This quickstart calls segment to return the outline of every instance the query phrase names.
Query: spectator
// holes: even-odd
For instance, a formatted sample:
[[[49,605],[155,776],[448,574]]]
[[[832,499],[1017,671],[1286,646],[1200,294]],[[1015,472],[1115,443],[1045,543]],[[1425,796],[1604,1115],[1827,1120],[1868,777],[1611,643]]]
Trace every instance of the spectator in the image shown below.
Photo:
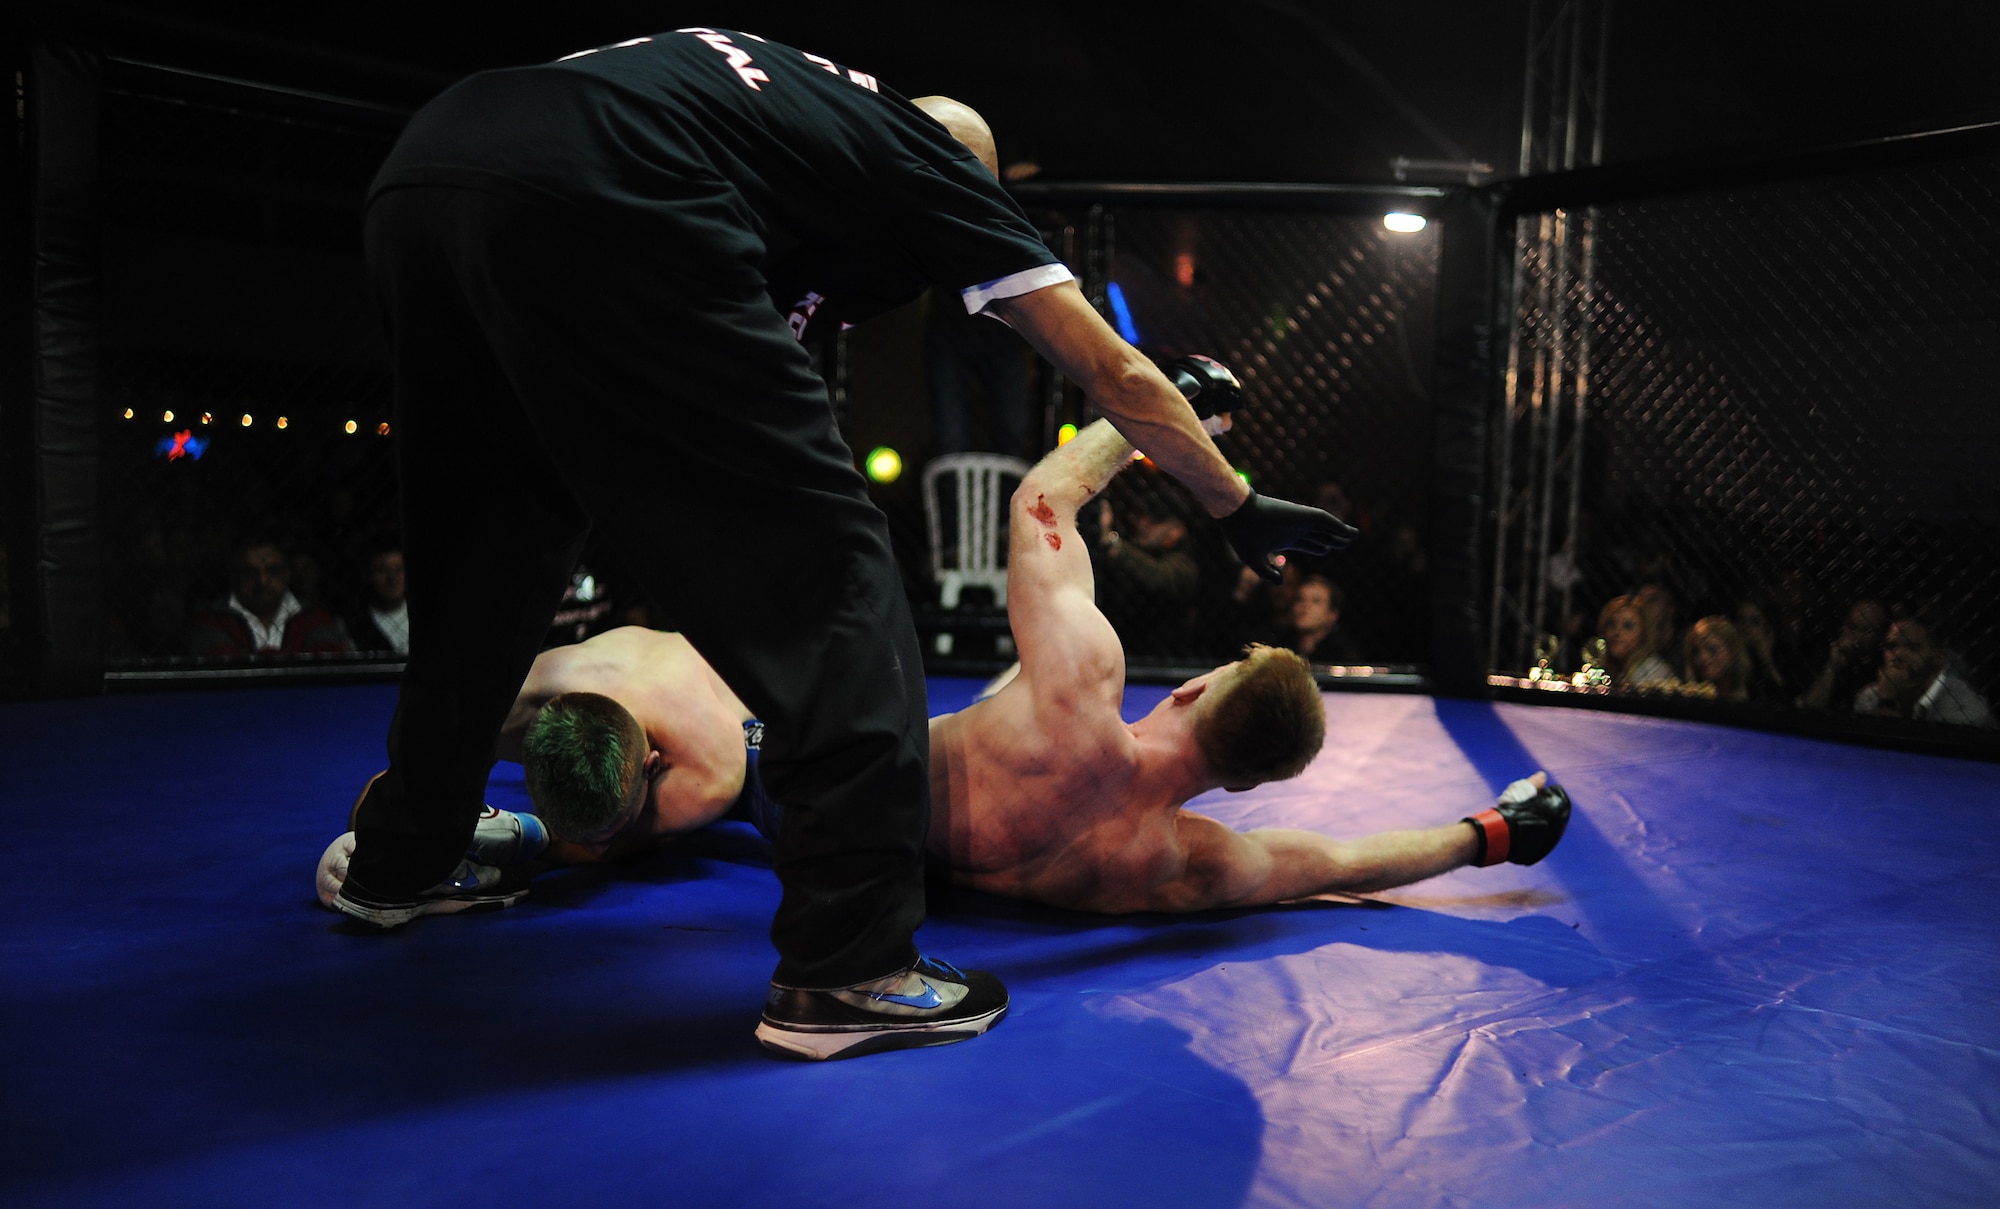
[[[1859,692],[1874,681],[1880,668],[1882,639],[1887,628],[1888,613],[1880,601],[1865,597],[1852,605],[1840,630],[1829,646],[1827,658],[1818,675],[1796,701],[1800,707],[1824,712],[1848,710]]]
[[[349,618],[349,629],[357,649],[407,655],[409,649],[404,557],[400,548],[388,547],[375,551],[369,559],[366,570],[367,599]]]
[[[1628,690],[1642,689],[1672,679],[1671,666],[1658,653],[1658,641],[1651,617],[1636,596],[1626,595],[1609,600],[1600,612],[1598,632],[1606,644],[1605,668],[1610,674],[1612,688]]]
[[[320,606],[303,607],[290,590],[291,564],[281,541],[255,536],[236,545],[231,556],[231,591],[222,601],[189,617],[185,632],[188,653],[199,657],[256,656],[352,652],[354,647],[341,620]]]
[[[1027,346],[1011,328],[989,315],[968,314],[956,296],[933,295],[925,331],[924,349],[934,456],[985,449],[1015,457],[1028,455],[1032,415],[1027,386]],[[976,406],[975,397],[984,401],[989,436],[984,443],[975,442],[970,418]]]
[[[1112,504],[1100,500],[1098,592],[1101,607],[1132,651],[1147,654],[1181,653],[1190,638],[1191,614],[1199,593],[1200,570],[1189,549],[1187,524],[1177,516],[1140,503],[1131,508],[1127,535],[1115,530]]]
[[[1737,604],[1733,618],[1736,629],[1744,641],[1751,665],[1748,686],[1750,700],[1789,703],[1804,685],[1805,676],[1794,652],[1780,641],[1778,625],[1774,623],[1772,610],[1758,600],[1747,599]]]
[[[1326,575],[1351,573],[1357,565],[1378,563],[1382,553],[1373,547],[1370,538],[1373,528],[1373,518],[1337,480],[1323,479],[1315,483],[1311,494],[1314,504],[1360,531],[1355,546],[1336,555],[1320,556],[1290,555],[1287,564],[1297,564],[1301,575],[1319,574]],[[1364,574],[1371,583],[1380,574],[1372,571]],[[1279,620],[1288,626],[1289,616],[1283,615]]]
[[[1746,642],[1736,626],[1723,616],[1712,615],[1700,619],[1690,627],[1685,644],[1685,681],[1689,684],[1705,684],[1713,687],[1716,699],[1730,701],[1751,700],[1750,688],[1754,667]]]
[[[1312,663],[1350,665],[1361,661],[1352,643],[1339,627],[1345,592],[1324,576],[1310,574],[1301,583],[1293,602],[1288,646]]]
[[[1322,480],[1315,484],[1313,491],[1313,503],[1339,519],[1367,532],[1367,518],[1356,506],[1342,484],[1333,480]]]
[[[1213,636],[1215,655],[1226,658],[1238,657],[1245,646],[1252,643],[1282,647],[1290,619],[1290,604],[1303,577],[1296,562],[1287,560],[1280,583],[1273,584],[1263,579],[1255,569],[1234,561],[1225,571],[1230,590],[1212,603],[1203,632]]]
[[[1945,651],[1935,627],[1918,618],[1903,618],[1890,625],[1881,649],[1881,666],[1873,682],[1858,692],[1852,706],[1857,715],[1884,716],[1968,726],[1992,727],[1995,723],[1989,705],[1969,684],[1947,669]]]

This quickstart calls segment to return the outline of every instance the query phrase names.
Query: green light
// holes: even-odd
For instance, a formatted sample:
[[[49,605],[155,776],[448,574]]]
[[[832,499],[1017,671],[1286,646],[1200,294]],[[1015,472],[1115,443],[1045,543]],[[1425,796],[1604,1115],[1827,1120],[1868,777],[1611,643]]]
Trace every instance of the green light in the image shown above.
[[[1065,423],[1059,427],[1057,435],[1058,447],[1065,445],[1077,435],[1077,426],[1072,423]]]
[[[1251,476],[1247,471],[1240,468],[1233,468],[1236,475],[1246,486],[1252,486]]]
[[[900,476],[903,469],[903,462],[899,453],[892,448],[884,446],[874,448],[868,455],[865,464],[868,477],[878,483],[894,483]]]

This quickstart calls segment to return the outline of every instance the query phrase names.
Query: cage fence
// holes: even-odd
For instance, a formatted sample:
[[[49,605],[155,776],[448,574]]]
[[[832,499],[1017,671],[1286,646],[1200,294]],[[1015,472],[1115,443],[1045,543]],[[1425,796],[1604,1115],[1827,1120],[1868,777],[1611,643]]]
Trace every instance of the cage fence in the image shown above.
[[[1142,351],[1160,361],[1191,354],[1209,355],[1239,376],[1246,403],[1219,444],[1232,464],[1261,492],[1324,505],[1363,530],[1355,546],[1340,555],[1290,560],[1283,584],[1267,585],[1245,569],[1186,490],[1146,461],[1128,470],[1078,519],[1092,549],[1098,602],[1118,630],[1132,668],[1205,666],[1234,657],[1251,640],[1304,648],[1315,664],[1414,665],[1426,661],[1425,513],[1430,480],[1428,374],[1435,323],[1436,233],[1388,231],[1380,215],[1204,206],[1192,197],[1133,206],[1087,201],[1033,211],[1052,247],[1059,248],[1100,310]],[[1019,395],[977,397],[975,408],[1024,407],[1040,439],[1030,458],[1056,445],[1062,425],[1086,424],[1094,416],[1080,392],[1037,364]],[[857,343],[855,383],[876,379],[862,364],[898,349]],[[933,434],[904,428],[905,449],[934,450]],[[1309,579],[1309,608],[1299,614],[1295,598]],[[918,599],[935,600],[935,585],[916,582]],[[899,412],[907,424],[927,415],[921,406]],[[888,438],[883,429],[868,429],[856,444]],[[856,391],[856,418],[870,406]],[[935,308],[912,322],[936,323]],[[912,335],[900,352],[927,341]]]
[[[1493,670],[1504,678],[1753,702],[1768,708],[1978,723],[2000,667],[2000,478],[2000,208],[2000,157],[1976,156],[1518,217],[1515,309],[1502,420],[1494,453],[1498,492],[1491,642]]]
[[[366,187],[392,140],[395,127],[367,114],[318,116],[249,95],[224,99],[168,91],[151,79],[124,80],[113,70],[103,96],[101,135],[104,210],[100,270],[102,504],[107,540],[106,662],[113,669],[195,657],[190,622],[229,594],[234,558],[244,542],[270,539],[283,547],[286,583],[302,605],[345,615],[365,602],[365,564],[377,548],[398,544],[387,356],[361,266],[360,216]]]
[[[1497,681],[1633,690],[1643,663],[1653,695],[1750,699],[1793,714],[1850,712],[1865,688],[1907,715],[1918,705],[1883,664],[1911,664],[1908,618],[1920,625],[1918,660],[1949,673],[1957,700],[1981,700],[1999,683],[2000,469],[2000,156],[1986,154],[1520,214],[1492,440],[1488,663]],[[186,642],[189,617],[229,591],[233,553],[250,536],[285,541],[293,592],[353,619],[367,602],[369,555],[396,543],[396,484],[386,351],[361,265],[360,201],[398,126],[394,118],[249,91],[229,96],[111,69],[103,96],[100,393],[108,667],[201,667]],[[1030,196],[1030,214],[1107,318],[1156,359],[1201,352],[1232,368],[1249,400],[1221,447],[1258,490],[1329,507],[1363,532],[1347,553],[1291,562],[1276,588],[1248,576],[1185,491],[1149,465],[1133,467],[1081,521],[1097,566],[1099,595],[1138,671],[1209,665],[1254,640],[1306,648],[1314,663],[1420,670],[1429,658],[1433,372],[1440,232],[1394,232],[1361,207],[1221,203],[1166,188],[1137,203],[1114,191]],[[947,323],[933,297],[814,350],[857,460],[882,471],[873,483],[920,617],[940,614],[920,482],[925,464],[946,451],[998,449],[1031,461],[1092,415],[1087,400],[998,325]],[[627,620],[672,621],[632,595],[608,551],[590,550],[551,629],[560,642]],[[1005,661],[1005,615],[975,590],[957,613],[975,639],[959,649]],[[1654,661],[1615,650],[1605,627],[1641,600]],[[940,363],[964,369],[956,389],[939,388]]]

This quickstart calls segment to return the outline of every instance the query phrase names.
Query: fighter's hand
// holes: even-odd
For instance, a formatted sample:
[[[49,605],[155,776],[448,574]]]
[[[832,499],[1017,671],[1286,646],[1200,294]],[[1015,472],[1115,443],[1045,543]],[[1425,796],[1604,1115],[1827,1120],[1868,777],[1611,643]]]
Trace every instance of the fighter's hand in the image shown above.
[[[1323,510],[1262,496],[1254,491],[1237,510],[1219,520],[1224,533],[1241,560],[1268,581],[1281,581],[1283,572],[1268,557],[1280,551],[1294,550],[1316,556],[1347,547],[1359,532]]]
[[[1511,783],[1499,797],[1496,807],[1461,821],[1471,824],[1480,841],[1475,865],[1488,866],[1506,861],[1529,866],[1543,859],[1562,838],[1571,814],[1571,801],[1561,786],[1549,783],[1545,772],[1537,772],[1533,776]]]
[[[1227,367],[1207,356],[1189,355],[1160,363],[1160,369],[1187,400],[1203,424],[1204,431],[1214,438],[1231,427],[1230,415],[1245,405],[1241,383]]]
[[[350,831],[335,839],[322,854],[315,876],[315,892],[322,905],[334,909],[334,900],[343,885],[356,842],[355,834]]]

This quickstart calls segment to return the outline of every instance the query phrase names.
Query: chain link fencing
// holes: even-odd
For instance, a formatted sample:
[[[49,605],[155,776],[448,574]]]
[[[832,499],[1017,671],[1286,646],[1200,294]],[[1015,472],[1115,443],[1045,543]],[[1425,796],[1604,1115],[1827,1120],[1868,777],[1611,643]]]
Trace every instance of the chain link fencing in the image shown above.
[[[2000,156],[1982,154],[1519,216],[1515,309],[1503,421],[1494,454],[1499,483],[1491,658],[1497,681],[1745,703],[1750,710],[1841,718],[1872,714],[1930,725],[1991,725],[1985,702],[2000,679]]]
[[[398,544],[387,354],[362,269],[360,219],[365,188],[392,141],[400,120],[362,110],[306,110],[283,95],[219,95],[175,89],[173,79],[113,67],[107,74],[101,114],[103,197],[100,291],[102,506],[107,543],[106,658],[111,670],[177,663],[216,648],[198,620],[228,597],[243,543],[270,539],[284,554],[283,580],[302,605],[346,617],[364,603],[368,558]]]
[[[1428,377],[1434,336],[1438,245],[1436,231],[1391,232],[1382,217],[1397,201],[1387,196],[1365,213],[1349,198],[1336,210],[1273,206],[1252,188],[1245,201],[1226,208],[1164,188],[1140,205],[1085,194],[1052,202],[1027,189],[1029,212],[1106,318],[1157,361],[1196,353],[1217,359],[1240,377],[1246,404],[1218,446],[1258,491],[1322,505],[1359,527],[1363,535],[1345,554],[1290,560],[1282,585],[1267,585],[1243,567],[1183,487],[1146,462],[1125,471],[1079,521],[1095,562],[1097,600],[1118,631],[1135,674],[1165,674],[1233,659],[1250,640],[1302,648],[1316,665],[1413,671],[1429,658],[1426,516],[1431,479]],[[947,421],[928,420],[924,363],[936,364],[937,311],[919,307],[906,314],[904,336],[853,332],[849,395],[856,448],[896,447],[917,475]],[[1037,363],[1013,393],[991,390],[969,397],[970,427],[984,449],[1034,458],[1057,444],[1062,426],[1086,424],[1094,415],[1080,392]],[[928,550],[902,546],[922,625],[961,632],[954,650],[1004,662],[1007,648],[992,609],[962,608],[950,617],[925,611],[938,594],[927,573]],[[923,512],[915,487],[876,486],[898,531],[920,536]],[[1023,408],[1037,443],[1024,450],[996,437],[995,407]]]
[[[2000,157],[1983,154],[1520,213],[1490,455],[1488,661],[1495,684],[1625,692],[1833,719],[1865,704],[1906,714],[1973,710],[2000,682],[1996,468],[2000,466]],[[189,619],[228,594],[234,553],[251,536],[282,540],[292,592],[351,621],[366,607],[370,556],[396,544],[396,491],[386,354],[359,255],[361,198],[402,117],[246,90],[182,89],[155,73],[109,70],[103,102],[100,374],[109,669],[207,667],[188,645]],[[1421,673],[1432,652],[1427,574],[1439,230],[1390,231],[1381,217],[1399,198],[1333,190],[1303,201],[1295,190],[1023,188],[1029,212],[1106,317],[1155,358],[1204,353],[1235,371],[1249,400],[1221,447],[1260,491],[1327,506],[1363,531],[1345,555],[1292,562],[1277,589],[1249,577],[1184,491],[1148,465],[1132,468],[1083,519],[1104,603],[1139,675],[1212,665],[1254,639],[1305,648],[1316,665]],[[889,449],[903,468],[873,483],[928,636],[956,631],[969,667],[999,666],[1010,654],[997,607],[938,608],[920,486],[923,465],[953,449],[1001,449],[1031,461],[1091,416],[1086,400],[1010,336],[941,319],[927,300],[815,349],[856,457]],[[551,641],[649,615],[602,552],[590,553]],[[1954,683],[1920,701],[1910,679],[1935,667]],[[1637,657],[1612,625],[1649,635]],[[955,360],[966,371],[952,388],[937,375]]]

